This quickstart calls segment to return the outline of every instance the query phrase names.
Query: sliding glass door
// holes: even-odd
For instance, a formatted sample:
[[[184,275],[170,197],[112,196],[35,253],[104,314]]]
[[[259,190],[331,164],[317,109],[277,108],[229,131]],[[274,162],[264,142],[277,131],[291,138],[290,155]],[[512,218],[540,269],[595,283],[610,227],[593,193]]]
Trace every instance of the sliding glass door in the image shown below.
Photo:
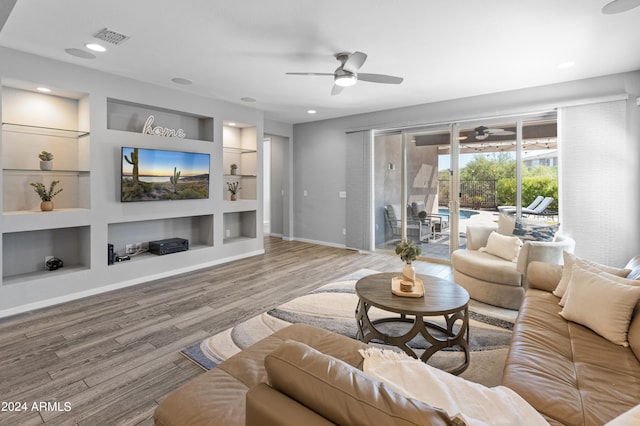
[[[374,176],[375,248],[382,250],[392,250],[401,239],[410,239],[421,245],[423,257],[445,261],[450,260],[450,253],[459,247],[466,247],[466,227],[472,225],[495,225],[498,219],[500,206],[513,206],[515,215],[539,216],[549,219],[557,218],[558,201],[557,186],[557,135],[556,114],[556,112],[505,119],[497,119],[446,124],[376,133],[374,137]],[[534,200],[548,199],[535,210],[527,210]]]

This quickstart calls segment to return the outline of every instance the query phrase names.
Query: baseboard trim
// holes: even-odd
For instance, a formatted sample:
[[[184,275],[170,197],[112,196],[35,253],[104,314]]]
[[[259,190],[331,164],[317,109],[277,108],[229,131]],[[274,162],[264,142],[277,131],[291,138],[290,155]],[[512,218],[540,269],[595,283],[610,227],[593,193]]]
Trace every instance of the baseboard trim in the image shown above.
[[[266,250],[262,249],[254,251],[216,260],[156,274],[125,281],[87,290],[53,298],[18,306],[0,311],[0,318],[4,318],[24,313],[38,310],[80,299],[148,282],[180,274],[194,271],[246,258],[264,254]]]
[[[329,242],[315,240],[300,238],[293,238],[293,240],[312,244],[327,246],[337,248],[341,248],[346,249],[346,245],[344,244],[331,243]]]

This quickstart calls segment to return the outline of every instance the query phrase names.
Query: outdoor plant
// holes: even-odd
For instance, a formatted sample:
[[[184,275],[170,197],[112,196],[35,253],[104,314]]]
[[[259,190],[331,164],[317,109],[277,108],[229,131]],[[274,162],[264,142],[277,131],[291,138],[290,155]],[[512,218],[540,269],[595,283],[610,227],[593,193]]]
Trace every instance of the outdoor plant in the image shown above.
[[[228,191],[233,195],[236,195],[237,193],[241,188],[239,185],[239,182],[235,181],[236,182],[227,182]]]
[[[61,188],[55,191],[55,186],[61,182],[59,180],[55,180],[51,182],[48,191],[45,186],[45,185],[39,182],[36,183],[32,182],[29,184],[35,188],[35,192],[39,195],[42,201],[52,201],[52,199],[64,189]]]
[[[421,253],[421,248],[415,244],[413,240],[404,240],[396,246],[395,253],[400,256],[401,260],[407,263],[411,263],[412,261],[416,260]]]
[[[38,154],[39,159],[43,161],[52,161],[54,157],[52,153],[46,151],[42,151],[42,152]]]

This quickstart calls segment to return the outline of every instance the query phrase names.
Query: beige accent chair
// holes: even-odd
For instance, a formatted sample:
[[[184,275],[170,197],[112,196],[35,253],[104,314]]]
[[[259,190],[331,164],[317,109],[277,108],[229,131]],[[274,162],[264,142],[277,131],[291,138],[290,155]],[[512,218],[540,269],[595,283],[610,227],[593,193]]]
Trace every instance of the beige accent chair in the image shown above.
[[[454,281],[466,289],[469,293],[471,298],[485,303],[510,309],[518,309],[523,299],[527,284],[527,268],[530,262],[537,261],[553,264],[563,264],[563,251],[573,252],[575,245],[575,240],[557,233],[553,242],[531,241],[525,241],[515,262],[507,260],[486,252],[478,250],[486,246],[491,232],[499,230],[497,226],[490,226],[476,225],[467,227],[467,247],[453,252],[451,259]]]

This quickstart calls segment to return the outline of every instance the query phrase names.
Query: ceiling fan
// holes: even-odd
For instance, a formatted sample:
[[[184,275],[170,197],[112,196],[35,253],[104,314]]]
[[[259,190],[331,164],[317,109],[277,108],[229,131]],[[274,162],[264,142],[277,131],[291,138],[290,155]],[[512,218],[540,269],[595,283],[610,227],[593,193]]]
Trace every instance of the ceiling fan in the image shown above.
[[[487,139],[491,135],[496,135],[501,136],[514,135],[515,132],[503,129],[495,128],[488,128],[484,126],[479,126],[474,129],[475,135],[475,139],[479,140],[483,140]]]
[[[342,92],[345,87],[355,85],[358,80],[377,83],[394,84],[400,84],[404,78],[389,75],[365,73],[357,73],[367,59],[367,55],[362,52],[358,52],[350,53],[342,52],[335,55],[336,59],[342,64],[332,73],[296,72],[288,72],[287,75],[302,75],[325,76],[334,76],[334,85],[331,92],[332,95],[336,95]]]

